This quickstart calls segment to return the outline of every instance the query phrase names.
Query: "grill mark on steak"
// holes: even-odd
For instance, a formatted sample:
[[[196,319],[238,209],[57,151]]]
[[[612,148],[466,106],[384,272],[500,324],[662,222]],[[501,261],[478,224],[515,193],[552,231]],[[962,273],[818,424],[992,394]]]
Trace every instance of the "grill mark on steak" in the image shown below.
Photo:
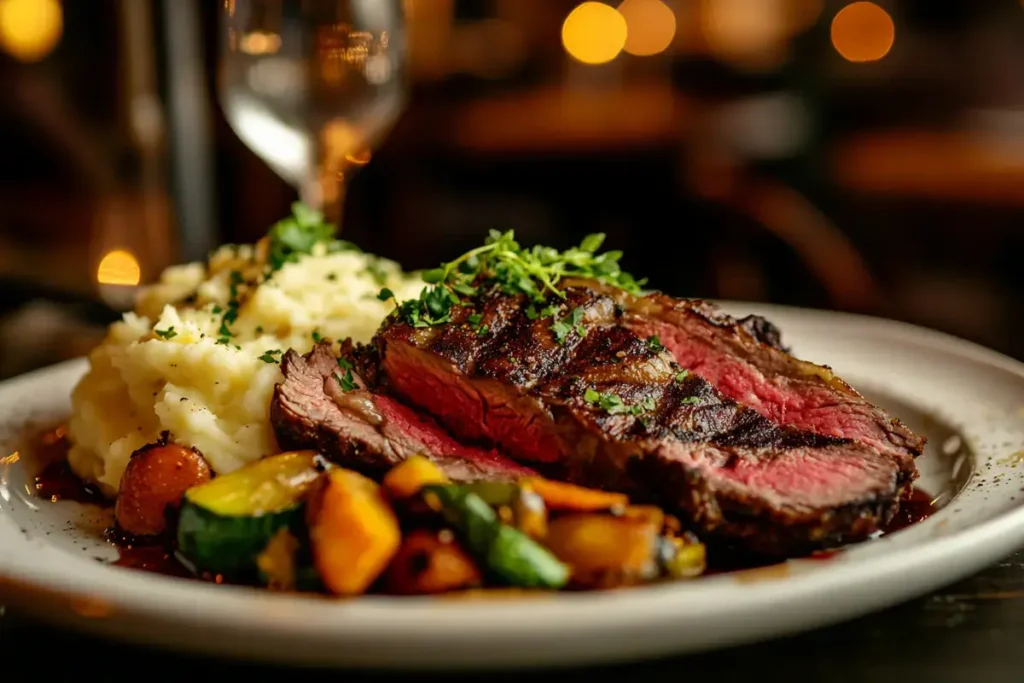
[[[359,389],[347,392],[342,390],[335,376],[339,371],[338,360],[329,341],[318,343],[305,357],[292,350],[285,353],[281,364],[284,380],[276,386],[271,404],[270,419],[280,446],[287,450],[314,449],[340,465],[367,472],[379,473],[415,454],[423,455],[438,464],[453,481],[496,480],[513,480],[534,472],[490,450],[466,446],[457,442],[431,419],[389,397],[369,391],[358,373],[353,372],[353,379]],[[358,353],[354,353],[350,342],[342,343],[342,354],[359,367],[368,361]]]
[[[576,306],[584,307],[584,335],[572,330],[559,345],[551,330],[552,318],[531,321],[518,297],[485,297],[483,307],[501,325],[499,334],[469,336],[453,328],[466,325],[459,317],[427,336],[393,316],[387,320],[374,339],[388,390],[437,417],[455,436],[498,446],[518,461],[558,463],[563,477],[586,485],[620,490],[642,497],[651,493],[658,502],[685,510],[700,531],[735,538],[764,552],[783,552],[866,538],[891,518],[898,506],[897,466],[872,448],[848,439],[782,427],[725,396],[695,373],[677,382],[678,367],[667,350],[657,348],[626,327],[615,323],[614,300],[590,287],[569,287],[560,317]],[[588,401],[588,391],[618,398],[624,408],[620,411]]]
[[[705,378],[726,396],[752,408],[774,422],[823,435],[854,439],[868,444],[895,461],[900,468],[901,486],[907,492],[918,473],[914,459],[923,452],[926,439],[914,433],[901,422],[867,400],[829,368],[795,358],[781,345],[779,330],[769,323],[752,322],[752,317],[737,320],[706,301],[677,299],[658,293],[641,297],[587,283],[614,297],[623,311],[622,324],[642,335],[656,334],[680,365]]]

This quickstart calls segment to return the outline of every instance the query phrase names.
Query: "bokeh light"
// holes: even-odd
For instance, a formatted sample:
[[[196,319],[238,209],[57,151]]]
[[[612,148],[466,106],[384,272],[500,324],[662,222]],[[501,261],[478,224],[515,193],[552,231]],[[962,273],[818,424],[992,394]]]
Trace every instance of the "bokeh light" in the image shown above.
[[[118,249],[106,253],[100,261],[97,271],[97,280],[99,284],[133,286],[138,285],[141,279],[141,271],[139,263],[135,256],[129,251]]]
[[[627,40],[627,21],[615,8],[600,2],[584,2],[575,8],[566,18],[562,27],[562,41],[564,48],[569,55],[581,63],[593,65],[606,63],[612,61],[622,52]]]
[[[63,17],[62,6],[58,0],[0,0],[0,47],[10,55],[23,62],[36,62],[47,56],[56,47],[62,35],[63,27]]]
[[[627,27],[627,32],[624,51],[635,56],[649,56],[661,53],[671,45],[676,33],[676,18],[673,10],[661,0],[625,0],[618,7],[618,12],[624,17]]]
[[[860,1],[846,6],[835,15],[831,27],[831,40],[836,51],[845,59],[851,62],[873,62],[884,58],[890,51],[894,43],[895,35],[895,27],[892,18],[883,8],[872,2]]]

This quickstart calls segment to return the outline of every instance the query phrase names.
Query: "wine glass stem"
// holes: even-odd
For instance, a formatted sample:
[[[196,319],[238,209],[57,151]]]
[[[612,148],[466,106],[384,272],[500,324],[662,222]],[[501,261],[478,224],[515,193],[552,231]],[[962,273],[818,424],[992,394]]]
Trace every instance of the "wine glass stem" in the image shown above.
[[[336,225],[340,233],[346,190],[345,178],[340,174],[324,174],[318,177],[310,178],[299,186],[299,194],[302,202],[322,213],[326,222]],[[333,183],[332,187],[326,187],[325,183]]]

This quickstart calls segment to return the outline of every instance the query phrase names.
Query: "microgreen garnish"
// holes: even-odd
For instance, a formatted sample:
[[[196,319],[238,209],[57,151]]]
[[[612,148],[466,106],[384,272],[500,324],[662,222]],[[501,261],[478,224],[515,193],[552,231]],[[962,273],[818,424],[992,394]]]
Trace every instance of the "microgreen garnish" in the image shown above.
[[[175,332],[174,326],[170,326],[167,330],[158,330],[154,329],[154,334],[159,337],[165,340],[168,340],[178,335],[176,331]]]
[[[680,400],[680,404],[696,404],[701,402],[701,398],[696,396],[690,396]]]
[[[358,388],[354,380],[353,375],[351,370],[347,370],[342,376],[337,373],[333,374],[343,392],[349,392]]]
[[[354,368],[354,366],[347,358],[343,357],[339,357],[337,360],[338,365],[343,369],[350,370]]]
[[[321,334],[318,330],[313,330],[311,334],[312,339],[314,343],[320,343],[323,338]]]
[[[681,383],[690,375],[689,371],[684,369],[675,375],[674,381]]]
[[[661,344],[659,337],[657,335],[653,335],[645,340],[647,347],[650,351],[654,353],[658,353],[666,348]]]
[[[303,256],[311,254],[318,243],[327,243],[328,252],[347,251],[359,251],[355,245],[345,241],[335,239],[336,226],[325,221],[322,213],[311,208],[300,202],[292,203],[292,215],[277,222],[268,233],[268,254],[267,258],[268,276],[288,263],[297,261]]]
[[[422,279],[428,286],[421,291],[419,298],[396,303],[397,315],[416,328],[449,322],[451,305],[460,303],[459,295],[474,296],[485,287],[495,287],[505,294],[524,295],[532,302],[544,305],[550,296],[565,300],[565,292],[558,288],[558,283],[565,277],[586,278],[636,293],[646,280],[639,281],[621,270],[618,262],[622,255],[619,251],[596,253],[605,239],[603,234],[589,235],[579,246],[563,251],[540,245],[525,249],[516,242],[512,231],[502,233],[493,229],[484,244],[439,267],[422,272]],[[385,301],[395,297],[389,290],[383,290],[378,297]],[[545,312],[533,309],[539,318]]]
[[[626,405],[618,394],[611,393],[602,393],[588,387],[584,394],[584,401],[596,405],[611,415],[620,414],[630,414],[636,417],[656,409],[656,401],[651,397],[647,397],[639,403],[631,405]]]
[[[258,359],[266,363],[275,363],[279,362],[282,351],[280,350],[267,350],[264,354],[258,357]]]
[[[582,308],[577,307],[572,310],[570,314],[556,321],[551,325],[551,329],[555,337],[556,343],[563,344],[567,335],[574,329],[580,337],[586,336],[586,330],[582,323],[583,312]]]

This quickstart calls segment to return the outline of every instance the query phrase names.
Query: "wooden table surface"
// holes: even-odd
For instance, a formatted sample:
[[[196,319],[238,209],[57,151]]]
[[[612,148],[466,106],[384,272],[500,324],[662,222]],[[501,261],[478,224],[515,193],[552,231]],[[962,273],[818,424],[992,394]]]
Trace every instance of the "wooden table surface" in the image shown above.
[[[529,673],[444,675],[444,679],[503,681],[546,679],[590,680],[609,673],[619,681],[685,681],[694,673],[714,675],[714,681],[774,679],[788,681],[896,683],[962,681],[978,683],[1024,682],[1024,549],[975,576],[932,595],[852,622],[786,639],[712,653],[607,668],[611,671],[577,670]],[[97,672],[105,680],[140,680],[160,671],[159,680],[222,679],[229,674],[242,674],[249,680],[285,680],[293,671],[267,665],[229,662],[150,650],[103,641],[38,625],[9,611],[0,620],[0,653],[33,653],[32,674],[51,680],[68,680]],[[349,682],[403,677],[369,672],[332,672],[332,680]],[[419,674],[404,676],[410,680],[441,678]],[[53,662],[43,665],[39,658],[52,653]]]

